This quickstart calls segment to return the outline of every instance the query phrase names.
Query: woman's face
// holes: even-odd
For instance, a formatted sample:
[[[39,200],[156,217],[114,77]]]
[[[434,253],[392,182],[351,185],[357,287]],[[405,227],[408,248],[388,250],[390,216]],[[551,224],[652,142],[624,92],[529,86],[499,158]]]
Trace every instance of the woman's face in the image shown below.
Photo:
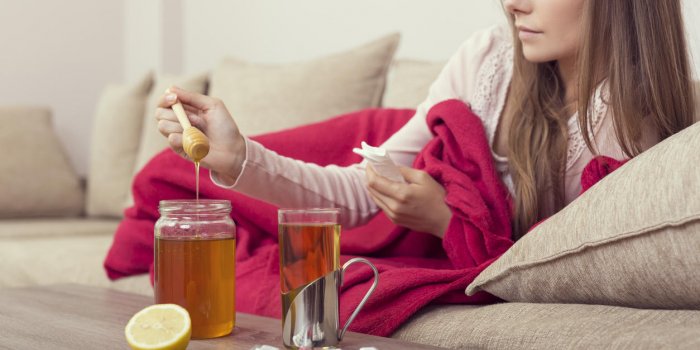
[[[536,63],[574,58],[581,43],[581,23],[583,15],[583,5],[585,0],[503,0],[504,7],[508,13],[512,15],[519,39],[522,43],[524,58],[531,62]]]

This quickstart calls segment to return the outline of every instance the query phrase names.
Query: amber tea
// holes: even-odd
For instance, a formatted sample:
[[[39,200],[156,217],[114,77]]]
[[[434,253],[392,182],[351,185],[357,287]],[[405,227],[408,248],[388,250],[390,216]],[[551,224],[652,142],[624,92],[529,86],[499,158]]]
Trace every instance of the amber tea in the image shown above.
[[[174,303],[184,307],[189,312],[192,324],[192,338],[211,338],[230,334],[235,324],[235,238],[228,235],[210,234],[206,237],[156,237],[155,244],[155,295],[156,303]]]
[[[340,225],[333,223],[325,224],[321,223],[299,224],[279,224],[280,263],[281,287],[283,294],[303,286],[339,268],[339,249]]]

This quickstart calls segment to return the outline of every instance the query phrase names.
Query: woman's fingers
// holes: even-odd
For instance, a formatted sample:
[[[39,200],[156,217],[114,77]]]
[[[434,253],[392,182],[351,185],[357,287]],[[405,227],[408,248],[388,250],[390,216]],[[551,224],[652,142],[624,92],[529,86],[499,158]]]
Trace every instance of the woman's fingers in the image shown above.
[[[414,223],[415,220],[409,216],[406,216],[401,210],[401,204],[395,200],[389,197],[387,197],[371,189],[370,188],[369,193],[371,198],[393,223],[403,226],[408,226]]]
[[[182,127],[178,122],[174,122],[169,120],[164,120],[164,119],[158,121],[158,130],[163,136],[167,137],[171,134],[176,133],[180,133],[180,135],[183,131]]]
[[[370,196],[375,203],[381,210],[385,212],[385,213],[389,218],[393,220],[393,213],[385,202],[383,196],[382,196],[375,191],[369,188],[369,192]]]
[[[161,130],[161,122],[169,122],[162,125],[173,127],[171,123],[175,123],[179,125],[179,121],[172,109],[168,108],[157,108],[155,115],[158,121],[159,125],[158,127],[160,132],[163,133],[163,130]],[[195,113],[187,113],[187,117],[192,125],[203,131],[206,129],[207,124],[205,119],[199,115]],[[178,131],[172,131],[172,128],[168,128],[167,131],[174,132],[182,132],[182,130]],[[168,134],[163,134],[166,136]]]
[[[172,86],[165,91],[158,100],[157,106],[161,108],[169,108],[178,101],[181,102],[186,111],[191,112],[197,112],[211,108],[216,104],[217,100],[211,97],[201,94],[185,90]]]
[[[191,114],[187,114],[189,120],[192,125],[193,126],[204,132],[206,129],[207,124],[204,118],[196,114]]]
[[[198,114],[198,115],[202,113],[202,110],[199,109],[195,107],[188,105],[184,104],[183,107],[187,114]]]
[[[172,109],[160,107],[156,109],[155,116],[156,120],[165,120],[177,122],[178,120]]]
[[[367,169],[368,187],[382,194],[387,197],[400,198],[404,195],[402,194],[407,191],[407,185],[394,181],[392,181],[378,174],[374,170],[371,165],[367,164]]]
[[[407,182],[413,184],[425,184],[434,180],[428,173],[422,170],[415,169],[407,167],[398,167],[402,175]]]
[[[184,150],[182,146],[182,134],[180,133],[174,133],[167,135],[168,139],[169,146],[170,146],[172,150],[179,154],[182,157],[186,159],[191,160]],[[202,164],[206,167],[208,166],[203,163]]]
[[[177,121],[177,118],[173,111],[170,107],[157,107],[155,112],[155,116],[157,120],[164,119],[170,120]],[[201,115],[201,110],[190,106],[183,106],[185,110],[187,115]]]
[[[178,99],[176,94],[168,91],[167,89],[164,94],[160,96],[157,106],[161,108],[169,108],[174,104],[176,103]]]
[[[185,105],[191,105],[191,106],[205,111],[212,107],[216,105],[218,100],[209,96],[181,89],[175,86],[171,86],[163,97],[165,106],[169,106],[173,104],[171,94],[175,94],[177,100],[181,101]]]
[[[183,154],[184,154],[184,151],[182,145],[182,134],[180,133],[172,133],[167,136],[168,138],[168,142],[171,148],[178,153]]]

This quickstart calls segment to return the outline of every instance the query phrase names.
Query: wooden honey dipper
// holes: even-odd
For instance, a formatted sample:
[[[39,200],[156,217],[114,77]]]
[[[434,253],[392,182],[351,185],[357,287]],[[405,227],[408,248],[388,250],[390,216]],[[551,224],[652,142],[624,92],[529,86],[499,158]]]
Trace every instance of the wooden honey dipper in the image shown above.
[[[186,115],[184,108],[180,102],[175,102],[171,107],[183,128],[182,141],[184,151],[193,161],[197,163],[207,155],[210,147],[208,137],[201,131],[192,125]]]

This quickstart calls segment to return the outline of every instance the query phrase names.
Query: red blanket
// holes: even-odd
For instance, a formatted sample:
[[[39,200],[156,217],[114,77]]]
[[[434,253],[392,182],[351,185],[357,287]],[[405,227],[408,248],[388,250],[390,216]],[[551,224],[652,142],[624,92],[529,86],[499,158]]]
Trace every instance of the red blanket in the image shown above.
[[[425,170],[447,189],[446,201],[453,212],[453,218],[443,240],[424,233],[414,232],[394,225],[381,213],[365,226],[344,230],[341,236],[341,261],[360,255],[369,258],[381,272],[379,286],[351,327],[352,331],[388,336],[419,309],[432,302],[455,303],[480,303],[496,301],[490,294],[480,293],[468,298],[464,293],[466,286],[487,266],[510,247],[510,205],[507,199],[507,192],[495,171],[487,139],[480,120],[461,101],[449,100],[432,107],[427,119],[435,138],[426,146],[413,166]],[[208,180],[208,173],[204,170],[200,193],[203,198],[229,199],[233,207],[232,216],[238,226],[236,256],[237,293],[236,302],[238,311],[280,318],[281,312],[276,217],[276,208],[271,205],[216,186]],[[133,190],[135,205],[127,210],[104,264],[110,279],[152,271],[153,257],[153,227],[158,215],[158,200],[194,198],[193,165],[168,150],[155,157],[136,177]],[[348,165],[360,160],[350,150],[364,140],[371,144],[379,144],[401,127],[413,114],[412,110],[376,109],[350,114],[320,123],[254,138],[265,146],[283,155],[323,165],[330,164]],[[352,267],[345,276],[340,305],[341,320],[346,320],[371,284],[372,278],[370,269]]]

